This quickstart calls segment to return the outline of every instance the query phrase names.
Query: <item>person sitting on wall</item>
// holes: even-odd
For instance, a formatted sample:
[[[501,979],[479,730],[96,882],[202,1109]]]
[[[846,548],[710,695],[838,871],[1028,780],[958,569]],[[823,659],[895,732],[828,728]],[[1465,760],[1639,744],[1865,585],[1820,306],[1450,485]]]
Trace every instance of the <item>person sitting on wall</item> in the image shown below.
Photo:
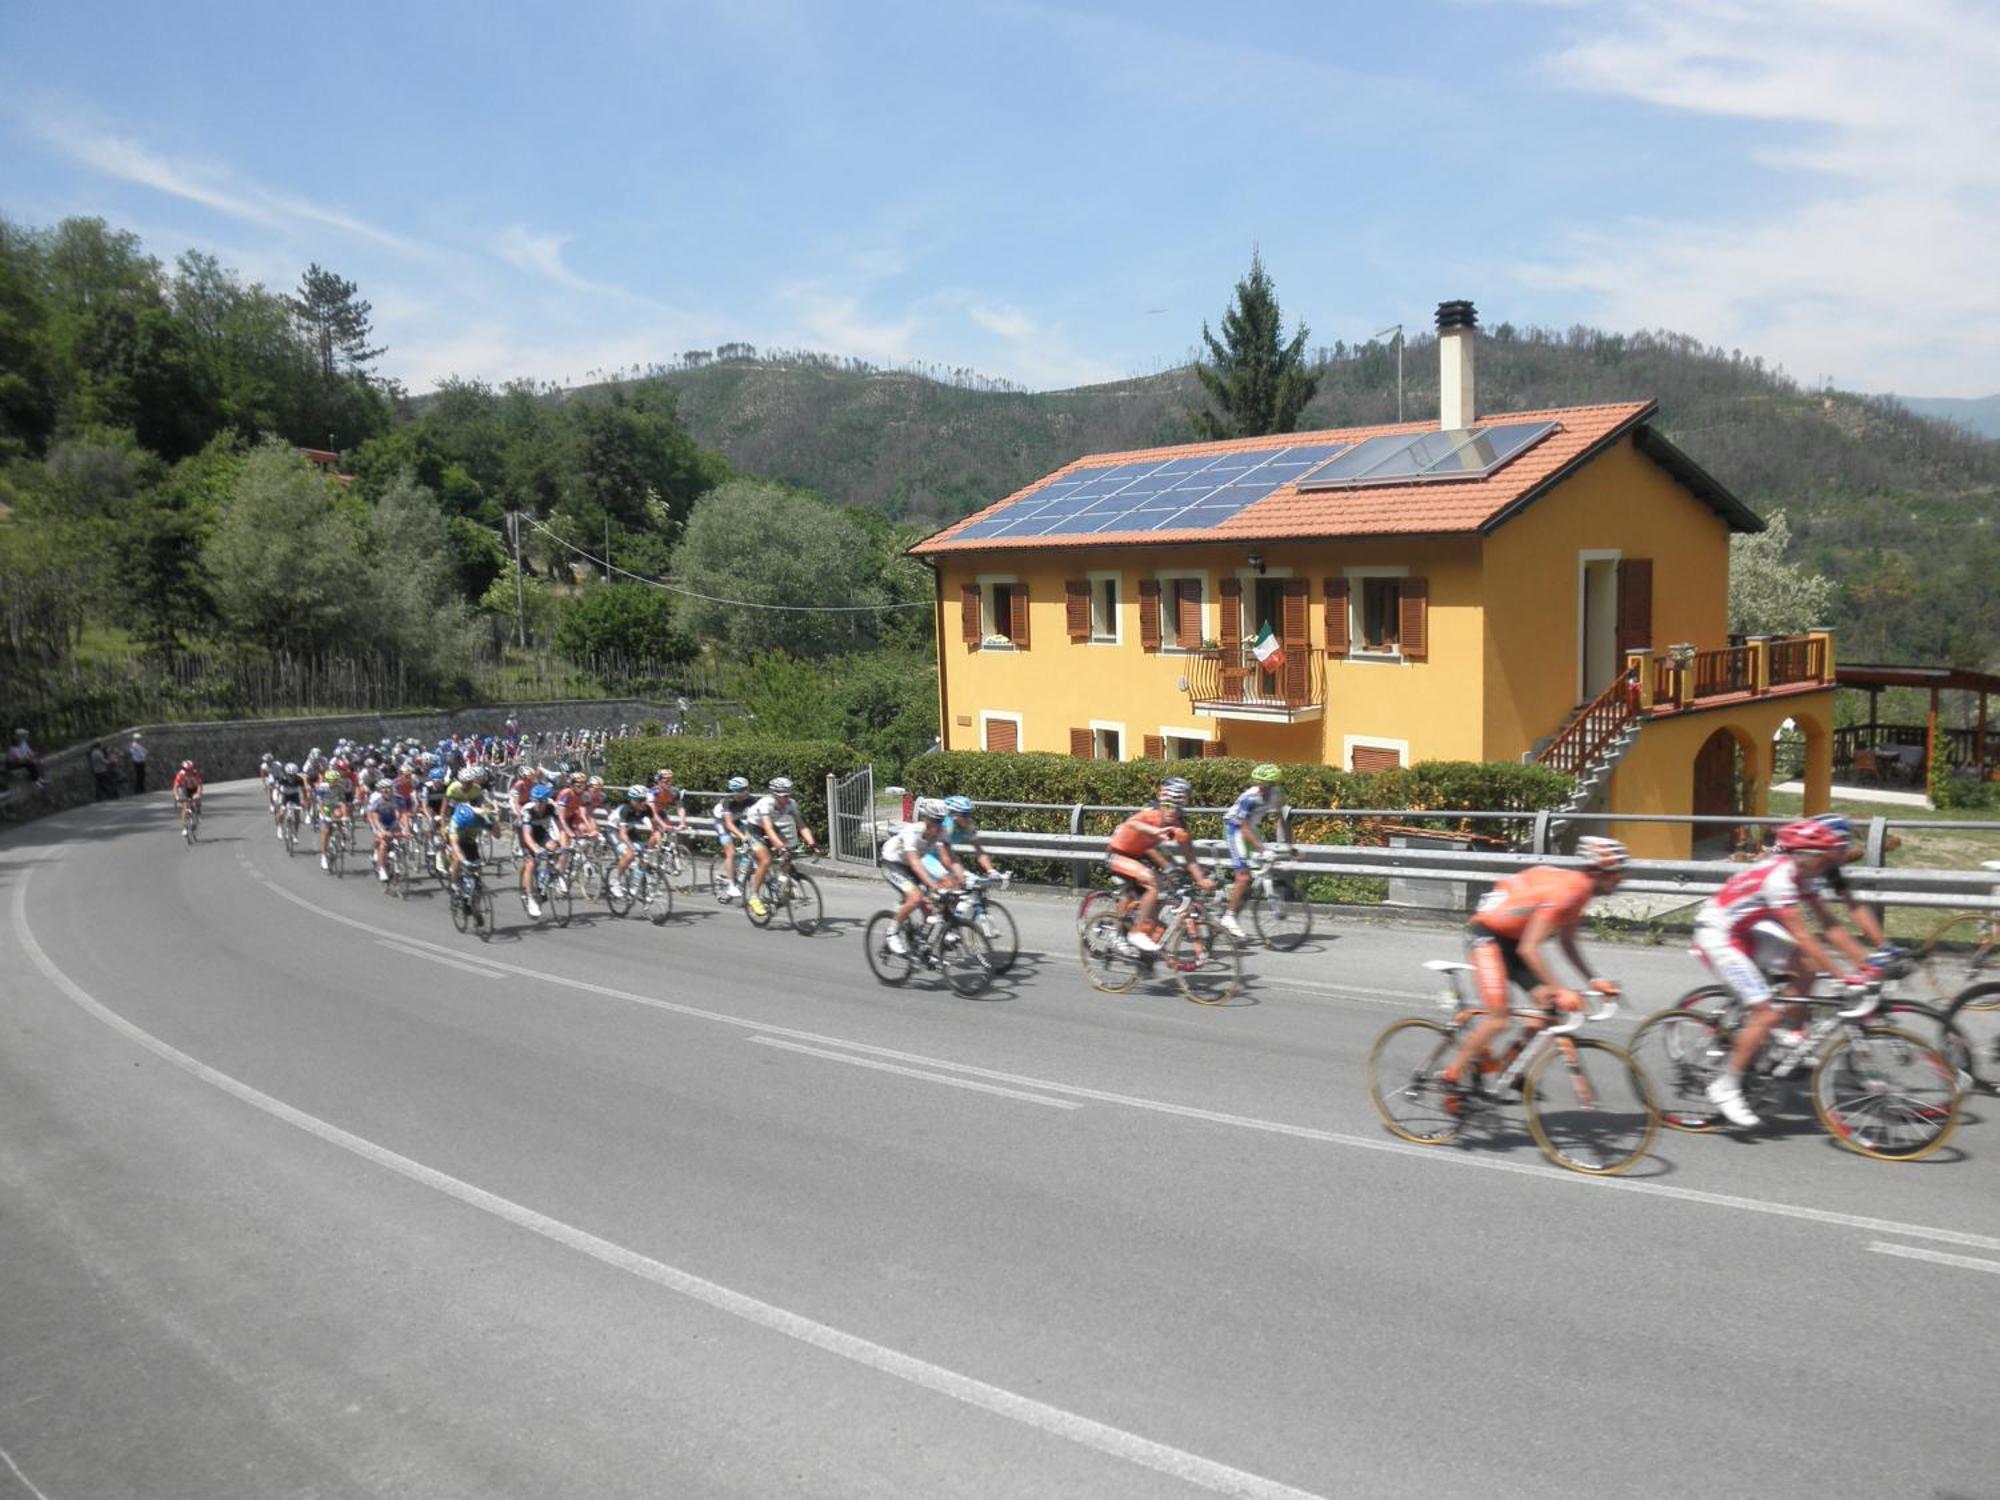
[[[21,727],[15,731],[14,740],[6,755],[6,769],[10,772],[23,772],[28,775],[38,789],[46,790],[47,784],[30,743],[27,729]]]

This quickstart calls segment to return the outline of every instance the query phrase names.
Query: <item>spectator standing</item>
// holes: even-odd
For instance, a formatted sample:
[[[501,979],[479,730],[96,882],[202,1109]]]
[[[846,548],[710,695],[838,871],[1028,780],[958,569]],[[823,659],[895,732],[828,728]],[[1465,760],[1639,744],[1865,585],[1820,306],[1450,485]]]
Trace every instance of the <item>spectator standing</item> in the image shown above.
[[[140,732],[135,731],[128,752],[132,770],[133,789],[135,793],[144,793],[146,786],[147,749],[144,745]]]
[[[93,742],[87,754],[87,760],[93,783],[93,800],[111,800],[119,796],[110,759],[105,750],[103,742],[99,740]]]

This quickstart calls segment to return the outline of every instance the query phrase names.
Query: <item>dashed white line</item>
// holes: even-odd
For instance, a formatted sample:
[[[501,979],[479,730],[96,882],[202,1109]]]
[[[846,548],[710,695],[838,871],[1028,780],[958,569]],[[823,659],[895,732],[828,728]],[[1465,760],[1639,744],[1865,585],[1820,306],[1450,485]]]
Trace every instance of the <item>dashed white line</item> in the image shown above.
[[[85,1012],[170,1065],[256,1109],[333,1146],[515,1226],[711,1308],[877,1372],[1127,1462],[1238,1500],[1322,1500],[1312,1493],[1163,1444],[988,1383],[832,1327],[671,1266],[451,1176],[300,1110],[176,1049],[103,1005],[53,963],[34,937],[26,918],[26,894],[34,872],[27,871],[13,890],[12,923],[23,951],[45,978]]]
[[[1959,1255],[1916,1247],[1876,1241],[1866,1247],[1872,1252],[1931,1263],[2000,1275],[2000,1262],[1972,1256]]]
[[[754,1043],[818,1057],[854,1066],[887,1072],[911,1078],[1000,1096],[1060,1109],[1075,1110],[1085,1108],[1082,1103],[947,1075],[800,1043],[768,1035],[759,1035],[749,1038]]]

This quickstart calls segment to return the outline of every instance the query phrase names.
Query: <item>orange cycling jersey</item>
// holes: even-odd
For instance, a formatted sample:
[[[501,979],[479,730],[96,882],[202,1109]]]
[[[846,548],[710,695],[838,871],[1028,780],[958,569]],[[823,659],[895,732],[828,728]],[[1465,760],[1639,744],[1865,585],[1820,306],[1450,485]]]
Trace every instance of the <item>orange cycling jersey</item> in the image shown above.
[[[1148,808],[1137,813],[1120,824],[1109,840],[1108,852],[1129,857],[1144,857],[1161,844],[1170,841],[1189,842],[1189,835],[1169,810],[1160,808]]]
[[[1483,900],[1471,920],[1472,925],[1500,938],[1519,939],[1537,912],[1548,910],[1559,927],[1574,923],[1597,890],[1593,876],[1583,871],[1541,865],[1502,879]]]

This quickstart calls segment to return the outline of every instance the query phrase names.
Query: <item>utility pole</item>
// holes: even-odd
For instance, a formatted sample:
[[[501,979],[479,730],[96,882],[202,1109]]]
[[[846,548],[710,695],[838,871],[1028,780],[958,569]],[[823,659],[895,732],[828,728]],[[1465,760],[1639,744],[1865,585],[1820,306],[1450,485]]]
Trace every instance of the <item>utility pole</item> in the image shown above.
[[[611,567],[611,529],[608,511],[605,520],[604,567],[604,577],[606,584],[610,583],[612,578]]]
[[[524,586],[521,559],[519,528],[520,512],[510,510],[508,517],[513,544],[517,599],[517,643],[525,651]]]
[[[1397,420],[1400,424],[1404,419],[1404,389],[1403,366],[1404,336],[1403,326],[1399,323],[1379,330],[1370,337],[1380,339],[1383,335],[1394,332],[1397,361]]]

